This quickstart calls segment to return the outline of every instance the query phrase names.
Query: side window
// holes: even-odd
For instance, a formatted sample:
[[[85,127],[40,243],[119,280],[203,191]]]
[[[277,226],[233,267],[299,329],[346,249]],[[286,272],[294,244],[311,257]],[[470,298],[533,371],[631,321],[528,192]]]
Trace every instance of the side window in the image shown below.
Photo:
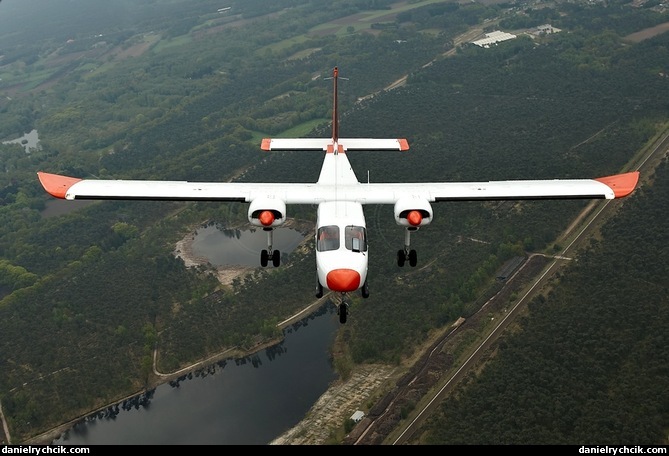
[[[327,225],[319,228],[317,234],[317,251],[326,251],[335,250],[339,249],[340,241],[339,227],[335,225]]]
[[[347,226],[345,229],[345,244],[346,248],[355,252],[367,252],[366,231],[364,227],[356,226]]]

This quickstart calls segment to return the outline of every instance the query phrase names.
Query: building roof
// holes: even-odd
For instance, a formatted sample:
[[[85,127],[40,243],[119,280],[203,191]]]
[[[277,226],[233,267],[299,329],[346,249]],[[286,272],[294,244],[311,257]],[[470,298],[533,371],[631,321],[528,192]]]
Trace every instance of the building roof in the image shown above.
[[[496,44],[496,43],[516,38],[516,35],[511,34],[506,32],[499,31],[496,31],[485,34],[485,38],[479,40],[473,41],[473,44],[483,47],[488,47],[492,44]]]
[[[350,419],[357,422],[361,420],[364,416],[364,412],[359,410],[358,409],[350,418]]]
[[[521,264],[525,261],[526,257],[522,256],[517,256],[512,258],[505,263],[497,274],[497,280],[504,281],[516,271]]]

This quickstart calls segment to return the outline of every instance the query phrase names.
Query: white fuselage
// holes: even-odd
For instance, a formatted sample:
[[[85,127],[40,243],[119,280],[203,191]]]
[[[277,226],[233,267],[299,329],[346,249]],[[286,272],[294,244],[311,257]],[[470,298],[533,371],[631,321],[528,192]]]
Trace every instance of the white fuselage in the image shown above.
[[[366,280],[368,267],[367,237],[362,205],[355,202],[339,201],[319,203],[316,236],[316,259],[318,279],[322,286],[333,291],[344,292],[354,291],[362,287]]]
[[[335,141],[335,149],[326,153],[317,185],[330,188],[333,194],[318,204],[316,238],[316,257],[318,280],[323,287],[333,291],[342,292],[354,291],[362,287],[367,279],[368,261],[366,225],[362,205],[358,202],[347,199],[345,193],[339,194],[339,187],[359,183],[345,153],[337,150],[338,145]]]

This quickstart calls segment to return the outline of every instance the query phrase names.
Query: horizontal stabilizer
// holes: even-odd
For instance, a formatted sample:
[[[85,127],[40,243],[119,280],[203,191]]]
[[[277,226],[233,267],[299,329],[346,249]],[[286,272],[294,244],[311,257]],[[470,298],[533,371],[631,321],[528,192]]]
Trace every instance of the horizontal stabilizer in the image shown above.
[[[309,150],[332,151],[335,149],[335,143],[333,139],[329,138],[264,138],[261,145],[262,150],[270,151],[285,150]],[[395,150],[404,151],[409,149],[409,145],[407,140],[402,138],[394,139],[362,138],[340,138],[337,142],[339,151],[354,150]]]

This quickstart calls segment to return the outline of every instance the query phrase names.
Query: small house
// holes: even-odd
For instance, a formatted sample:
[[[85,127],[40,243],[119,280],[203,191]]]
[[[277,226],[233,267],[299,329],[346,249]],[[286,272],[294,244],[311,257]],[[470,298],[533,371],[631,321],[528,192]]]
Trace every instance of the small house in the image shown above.
[[[360,422],[364,417],[365,416],[363,411],[358,410],[349,418],[352,420],[356,423]]]

